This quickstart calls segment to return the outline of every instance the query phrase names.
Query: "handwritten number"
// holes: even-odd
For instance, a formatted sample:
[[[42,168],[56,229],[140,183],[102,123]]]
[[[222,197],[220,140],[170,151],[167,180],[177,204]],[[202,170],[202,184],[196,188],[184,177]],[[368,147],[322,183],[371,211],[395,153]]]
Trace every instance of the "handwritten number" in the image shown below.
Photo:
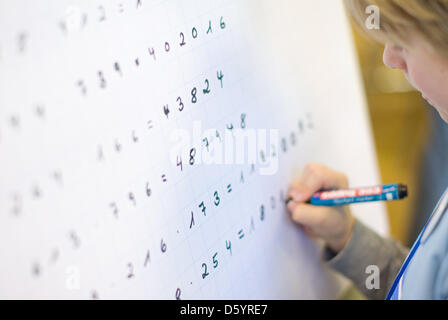
[[[179,166],[181,171],[183,171],[183,167],[182,158],[179,156],[177,156],[177,166]]]
[[[114,144],[116,152],[120,153],[119,152],[121,151],[122,147],[122,146],[117,139],[116,141],[115,139],[115,144]]]
[[[199,204],[199,208],[201,208],[201,210],[204,216],[206,216],[206,207],[203,201]]]
[[[204,137],[202,141],[205,143],[205,146],[207,150],[208,153],[209,151],[209,142],[207,137],[205,137],[205,139]]]
[[[214,32],[212,31],[211,20],[209,20],[209,26],[206,32],[206,34],[209,34],[210,32]]]
[[[136,205],[136,200],[134,195],[131,191],[128,195],[129,199],[133,204],[135,207]]]
[[[304,126],[302,121],[300,120],[299,119],[298,125],[300,133],[303,133],[304,131]]]
[[[145,258],[144,267],[146,267],[149,262],[150,264],[150,250],[148,250]]]
[[[153,56],[153,59],[156,60],[156,56],[155,53],[154,48],[150,47],[152,48],[148,48],[148,54],[149,52],[150,56]]]
[[[226,240],[226,249],[229,250],[230,254],[231,256],[232,254],[231,242],[230,240]]]
[[[138,141],[138,136],[136,136],[135,131],[132,131],[132,139],[134,143],[137,143]]]
[[[39,263],[35,262],[34,264],[33,262],[32,269],[32,275],[36,277],[39,277],[41,273],[41,267]]]
[[[192,212],[191,210],[191,215],[190,228],[191,230],[192,226],[194,226],[195,225],[194,216],[193,210]]]
[[[196,98],[197,90],[195,86],[191,91],[191,97],[192,95],[191,101],[192,103],[196,103],[197,101],[197,96]]]
[[[202,279],[205,279],[209,274],[207,271],[207,265],[204,263],[202,263],[202,267],[204,268],[204,272],[202,274]]]
[[[152,191],[149,186],[149,183],[146,183],[146,193],[147,197],[150,197],[152,193]]]
[[[164,113],[166,117],[167,118],[168,118],[170,110],[169,109],[168,105],[164,105],[163,108]]]
[[[277,156],[276,145],[272,144],[271,143],[272,157],[276,157]]]
[[[215,206],[218,206],[220,203],[220,196],[219,198],[218,193],[216,190],[214,193],[215,200],[214,201]]]
[[[206,88],[204,89],[203,90],[203,94],[208,94],[210,93],[209,84],[209,80],[207,79],[205,79]]]
[[[224,23],[223,18],[221,15],[220,21],[220,25],[221,29],[224,29],[226,26],[225,21]]]
[[[99,6],[98,8],[99,12],[100,10],[99,21],[103,21],[106,20],[106,16],[105,9],[103,6]]]
[[[275,209],[276,207],[276,200],[274,196],[271,196],[270,201],[271,199],[271,209]]]
[[[13,202],[12,213],[15,215],[19,215],[21,213],[22,203],[20,195],[16,194],[14,194],[13,197]]]
[[[246,114],[242,113],[244,114],[241,114],[240,119],[241,119],[241,123],[240,125],[242,129],[245,129],[246,127]]]
[[[110,203],[109,206],[113,209],[113,213],[117,219],[118,217],[118,208],[115,202]]]
[[[219,71],[217,71],[217,78],[220,82],[220,85],[222,89],[223,87],[223,75],[221,70]]]
[[[179,103],[179,107],[178,109],[179,111],[183,111],[184,107],[184,105],[180,96],[175,100]]]
[[[129,279],[133,277],[134,277],[133,268],[133,267],[132,263],[128,263],[127,266],[129,270],[127,277]]]
[[[290,142],[292,146],[295,146],[296,144],[296,136],[295,132],[291,132],[290,137]]]
[[[25,33],[20,33],[18,36],[18,50],[20,53],[24,53],[26,48],[27,36],[27,34]]]
[[[83,96],[85,96],[87,93],[87,88],[83,80],[79,80],[77,83],[77,85],[80,89]]]
[[[106,81],[105,79],[102,71],[98,71],[98,75],[100,83],[100,87],[103,89],[106,88]]]
[[[283,139],[282,137],[281,142],[282,151],[286,153],[287,151],[287,141],[284,137]]]
[[[218,267],[218,259],[217,261],[216,257],[218,253],[216,251],[212,258],[213,263],[213,267],[216,268]]]
[[[192,165],[193,165],[195,161],[194,157],[196,154],[196,149],[194,148],[193,147],[190,151],[190,155],[189,164]]]
[[[184,36],[183,32],[180,32],[180,37],[181,39],[180,46],[184,46],[186,44],[185,40],[185,36]]]

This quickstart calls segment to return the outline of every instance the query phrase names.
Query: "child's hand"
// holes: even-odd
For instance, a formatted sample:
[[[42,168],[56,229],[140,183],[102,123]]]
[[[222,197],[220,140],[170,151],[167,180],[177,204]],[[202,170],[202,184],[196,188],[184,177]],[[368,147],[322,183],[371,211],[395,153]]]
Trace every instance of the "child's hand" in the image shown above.
[[[349,239],[354,224],[354,220],[347,206],[338,206],[334,207],[324,206],[315,206],[304,203],[310,199],[312,194],[322,189],[337,188],[348,188],[348,180],[345,174],[330,169],[320,164],[314,163],[310,163],[304,169],[299,179],[292,183],[289,190],[288,196],[294,198],[287,206],[293,220],[304,228],[305,232],[312,237],[317,237],[323,239],[330,248],[337,253],[342,250]]]

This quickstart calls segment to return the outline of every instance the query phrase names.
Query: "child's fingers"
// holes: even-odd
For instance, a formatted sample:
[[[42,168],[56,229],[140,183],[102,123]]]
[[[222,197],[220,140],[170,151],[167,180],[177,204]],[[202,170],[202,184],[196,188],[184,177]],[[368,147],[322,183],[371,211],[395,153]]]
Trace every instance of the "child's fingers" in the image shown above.
[[[293,221],[306,227],[313,227],[320,226],[325,219],[328,213],[328,208],[315,206],[303,203],[291,202],[288,205],[288,209],[291,213],[291,217]]]
[[[317,163],[309,163],[304,169],[299,179],[294,182],[290,187],[289,194],[294,200],[300,202],[308,200],[312,194],[322,189],[337,188],[343,188],[348,186],[348,182],[346,176],[339,172],[335,171]]]

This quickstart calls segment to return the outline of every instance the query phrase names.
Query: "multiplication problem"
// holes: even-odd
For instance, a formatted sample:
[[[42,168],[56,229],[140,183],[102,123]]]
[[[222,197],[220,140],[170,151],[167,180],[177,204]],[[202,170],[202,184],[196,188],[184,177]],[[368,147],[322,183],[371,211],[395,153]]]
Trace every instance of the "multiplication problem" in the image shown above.
[[[156,63],[159,56],[170,54],[176,46],[179,49],[187,47],[190,41],[196,41],[200,36],[200,34],[197,27],[192,27],[189,40],[183,31],[179,32],[179,41],[176,43],[171,43],[166,39],[159,48],[152,46],[146,47],[146,52],[134,55],[133,57],[129,57],[129,61],[131,61],[135,68],[143,68],[146,63],[145,58]],[[96,84],[89,85],[85,79],[81,78],[78,79],[74,82],[77,89],[82,96],[87,97],[90,87],[102,90],[107,89],[109,78],[116,79],[124,79],[126,71],[122,62],[118,61],[111,61],[109,70],[96,70]],[[216,25],[214,25],[213,21],[209,20],[205,31],[203,32],[204,36],[213,33],[214,29],[224,30],[226,27],[226,23],[224,18],[222,15]],[[202,93],[206,94],[210,93],[208,79],[205,79],[204,89],[202,87]],[[192,93],[192,101],[194,101],[198,90],[197,88],[193,88]],[[222,89],[222,72],[218,72],[217,77],[220,82]]]

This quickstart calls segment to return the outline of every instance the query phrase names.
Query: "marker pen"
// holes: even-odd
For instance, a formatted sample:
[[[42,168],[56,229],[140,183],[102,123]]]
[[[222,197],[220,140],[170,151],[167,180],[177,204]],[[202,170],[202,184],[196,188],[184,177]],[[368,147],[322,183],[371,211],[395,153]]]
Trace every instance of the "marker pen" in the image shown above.
[[[309,201],[306,202],[317,206],[335,206],[366,202],[379,201],[387,201],[403,199],[408,196],[407,186],[402,184],[386,184],[388,185],[383,185],[368,187],[345,189],[337,189],[323,190],[313,194]],[[286,205],[294,199],[290,196],[285,202]]]

